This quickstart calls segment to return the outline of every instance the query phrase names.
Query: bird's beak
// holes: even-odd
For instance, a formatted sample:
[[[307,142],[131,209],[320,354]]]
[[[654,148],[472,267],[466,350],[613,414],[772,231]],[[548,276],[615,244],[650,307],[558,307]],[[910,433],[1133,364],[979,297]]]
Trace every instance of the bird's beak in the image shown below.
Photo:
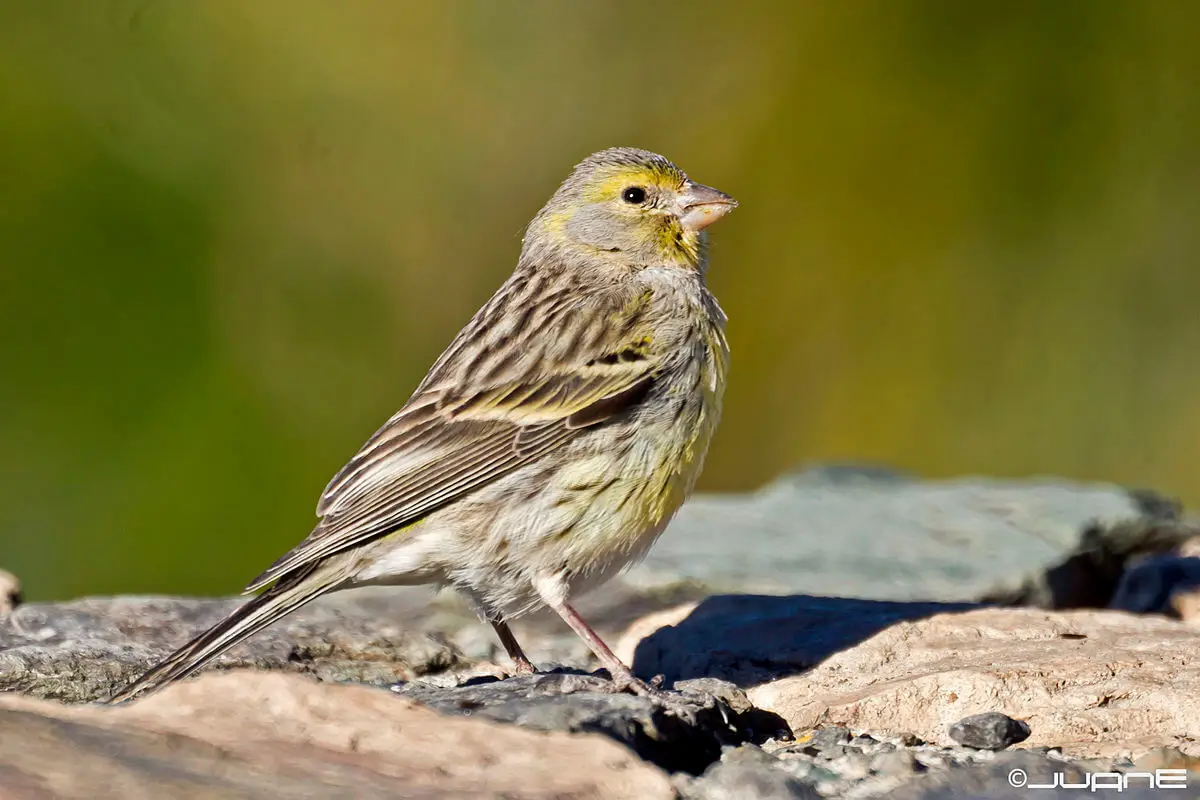
[[[688,182],[679,198],[680,211],[679,218],[684,228],[691,231],[700,231],[721,218],[734,209],[738,204],[734,198],[714,188],[696,183]]]

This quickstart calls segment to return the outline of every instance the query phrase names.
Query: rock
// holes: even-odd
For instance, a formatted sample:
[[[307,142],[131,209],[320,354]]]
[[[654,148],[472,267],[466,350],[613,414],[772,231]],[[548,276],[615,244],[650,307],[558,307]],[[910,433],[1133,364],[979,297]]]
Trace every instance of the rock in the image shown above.
[[[1090,773],[1101,786],[1122,788],[1123,792],[1108,790],[1090,792],[1090,785],[1082,787],[1089,796],[1125,797],[1125,778],[1115,774],[1135,769],[1129,760],[1098,759],[1084,760],[1066,759],[1057,749],[1044,747],[1004,752],[973,749],[957,745],[945,746],[903,743],[911,737],[861,734],[852,738],[846,746],[868,737],[878,739],[874,747],[892,747],[869,758],[863,771],[863,756],[850,755],[824,762],[792,746],[776,748],[769,743],[765,746],[788,771],[815,787],[820,795],[831,798],[964,798],[1016,798],[1049,796],[1064,798],[1074,795],[1052,793],[1037,784],[1053,784],[1056,778],[1078,786],[1061,791],[1078,792]],[[1134,776],[1131,780],[1135,790],[1144,779]],[[1161,763],[1182,766],[1186,763],[1175,759]]]
[[[741,688],[732,683],[712,678],[700,678],[676,682],[673,687],[675,691],[714,697],[721,700],[734,712],[740,715],[755,710],[748,697]]]
[[[453,592],[438,593],[429,587],[360,588],[319,598],[216,660],[215,668],[252,667],[307,673],[328,680],[386,685],[413,677],[446,674],[449,683],[460,683],[460,676],[495,672],[510,665],[490,626],[481,622],[463,599]],[[108,697],[160,657],[241,603],[245,598],[110,597],[85,599],[66,603],[31,603],[0,619],[0,691],[13,690],[77,702]],[[703,594],[697,585],[684,582],[641,589],[617,580],[583,597],[576,607],[608,641],[616,641],[621,631],[638,616]],[[522,618],[513,626],[528,652],[543,669],[563,664],[586,670],[598,666],[584,643],[553,612],[541,611]],[[0,580],[0,604],[5,588]]]
[[[976,749],[998,751],[1025,740],[1030,736],[1030,728],[1026,723],[997,712],[987,712],[966,717],[951,725],[948,732],[951,739],[964,746]]]
[[[946,727],[966,714],[995,710],[1032,721],[1031,747],[1062,744],[1068,754],[1104,757],[1071,769],[1108,770],[1113,755],[1134,758],[1154,746],[1189,769],[1200,748],[1190,737],[1200,726],[1200,667],[1183,623],[1107,611],[1067,614],[983,608],[987,605],[1094,606],[1194,619],[1200,616],[1200,587],[1190,572],[1200,553],[1200,528],[1180,520],[1179,504],[1150,493],[1056,481],[920,481],[880,471],[821,469],[788,476],[749,496],[698,496],[687,504],[643,565],[576,600],[578,610],[643,678],[663,674],[674,691],[652,699],[610,692],[588,648],[555,614],[542,610],[516,620],[513,629],[536,664],[555,673],[496,680],[508,661],[493,633],[458,594],[419,587],[356,590],[322,598],[224,655],[211,672],[119,709],[70,707],[11,694],[0,698],[0,797],[93,796],[98,785],[121,797],[385,797],[519,797],[670,797],[708,798],[965,796],[1006,797],[997,764],[1062,764],[1062,754],[976,750],[953,744]],[[0,575],[0,690],[78,702],[104,698],[243,599],[117,598],[4,608],[5,585]],[[1031,576],[1015,589],[985,590],[1021,573]],[[978,746],[1016,737],[963,737]]]
[[[120,598],[91,598],[63,604],[29,603],[0,620],[0,691],[13,691],[74,702],[106,699],[152,663],[233,609],[242,599]],[[229,651],[212,665],[223,668],[250,667],[305,673],[330,681],[350,681],[381,685],[448,670],[467,670],[473,665],[453,647],[430,636],[407,631],[386,616],[360,605],[353,591],[321,598]]]
[[[834,746],[844,746],[850,741],[851,733],[847,728],[839,726],[832,726],[819,729],[812,733],[809,744],[817,750],[822,750]]]
[[[810,746],[816,732],[802,732],[793,744],[764,742],[763,753],[774,755],[774,764],[752,754],[753,748],[726,749],[721,763],[728,761],[733,753],[744,754],[760,774],[776,774],[782,769],[793,778],[812,787],[821,797],[834,798],[978,798],[1071,797],[1073,792],[1102,797],[1125,797],[1133,787],[1133,796],[1147,799],[1153,796],[1137,790],[1146,788],[1150,767],[1180,770],[1172,776],[1159,775],[1178,785],[1186,781],[1200,781],[1200,773],[1190,777],[1183,773],[1197,762],[1176,751],[1166,751],[1157,760],[1140,759],[1137,767],[1128,759],[1101,758],[1082,760],[1066,758],[1056,748],[1042,747],[1002,752],[953,745],[942,747],[913,741],[911,736],[859,732],[846,740],[842,728],[825,728],[830,732],[819,745],[848,750],[837,758],[826,758],[827,751]],[[1057,782],[1059,793],[1039,785]],[[694,790],[696,783],[676,784]],[[779,796],[787,796],[782,789],[774,789]],[[742,782],[750,784],[753,778],[747,776]],[[718,772],[715,765],[706,775]],[[854,749],[859,742],[863,753]],[[877,749],[876,755],[863,755]]]
[[[858,781],[866,778],[869,773],[869,766],[870,760],[862,753],[852,751],[832,760],[828,767],[844,781]]]
[[[1150,776],[1125,775],[1123,770],[1110,761],[1092,762],[1068,762],[1027,751],[999,752],[992,761],[977,761],[931,774],[917,781],[908,782],[886,795],[893,800],[958,800],[967,797],[977,800],[1020,800],[1048,798],[1052,800],[1069,800],[1083,796],[1143,800],[1153,800],[1172,795],[1170,788],[1194,787],[1198,775],[1161,776],[1162,785],[1149,788]]]
[[[1136,564],[1123,573],[1113,597],[1109,604],[1110,608],[1138,613],[1161,614],[1194,621],[1194,598],[1200,595],[1200,558],[1165,555],[1149,558]]]
[[[1188,591],[1179,591],[1172,593],[1169,602],[1174,616],[1191,625],[1200,625],[1200,589]]]
[[[0,616],[4,616],[12,612],[22,602],[21,587],[20,583],[16,576],[10,572],[0,569]]]
[[[1135,769],[1151,771],[1163,769],[1183,769],[1200,774],[1200,758],[1195,755],[1187,755],[1177,748],[1170,747],[1154,748],[1140,756],[1134,762]]]
[[[983,594],[980,599],[986,603],[1009,606],[1034,607],[1054,610],[1110,607],[1139,612],[1162,613],[1168,609],[1172,585],[1182,579],[1182,575],[1164,574],[1159,578],[1155,569],[1138,577],[1139,566],[1149,559],[1166,556],[1173,561],[1187,558],[1178,549],[1200,535],[1200,529],[1194,524],[1167,518],[1148,517],[1121,521],[1107,525],[1093,522],[1083,529],[1078,541],[1068,553],[1047,569],[1037,571],[1012,588],[995,588]]]
[[[698,774],[720,757],[721,746],[770,737],[782,723],[772,717],[767,730],[755,731],[754,726],[761,716],[742,714],[713,695],[693,692],[673,694],[668,700],[651,699],[626,693],[612,693],[608,679],[576,674],[523,675],[501,681],[485,680],[447,690],[415,682],[392,687],[396,693],[447,714],[502,721],[541,731],[586,732],[602,733],[630,747],[643,758],[669,770]],[[744,711],[755,711],[745,701]]]
[[[1192,737],[1200,727],[1200,642],[1192,628],[1180,622],[1108,611],[1046,612],[1037,610],[988,608],[896,624],[860,644],[831,656],[806,674],[760,685],[747,691],[753,704],[781,715],[795,731],[812,727],[817,721],[880,732],[912,732],[929,742],[950,744],[947,727],[966,714],[994,710],[1027,720],[1032,732],[1027,744],[1061,746],[1064,752],[1078,757],[1130,755],[1158,746],[1176,746],[1193,755],[1200,747]]]
[[[844,756],[849,752],[849,748],[845,745],[827,745],[823,747],[818,747],[813,745],[809,745],[800,750],[803,754],[826,760],[830,760]]]
[[[710,695],[724,702],[736,716],[735,722],[741,729],[743,738],[748,741],[761,741],[766,738],[782,741],[791,741],[794,735],[784,720],[775,714],[755,707],[741,688],[730,682],[712,678],[701,678],[675,682],[673,689],[686,694],[695,693]]]
[[[871,771],[885,777],[901,777],[915,774],[918,770],[918,765],[913,754],[906,750],[893,750],[879,753],[872,758],[870,765]]]
[[[641,566],[628,573],[630,582],[643,585],[689,578],[708,586],[711,592],[832,595],[882,600],[964,600],[977,597],[997,584],[1048,566],[1077,544],[1080,531],[1092,523],[1107,526],[1130,520],[1178,518],[1179,503],[1152,493],[1105,484],[1080,484],[1056,479],[1008,480],[969,478],[924,481],[880,470],[828,467],[786,475],[752,494],[699,494],[686,503]]]
[[[1056,772],[1067,782],[1080,783],[1087,780],[1086,773],[1079,767],[1027,752],[1013,751],[998,754],[991,762],[978,762],[929,774],[919,780],[905,783],[888,794],[889,800],[961,800],[966,797],[975,800],[1023,800],[1047,798],[1054,800],[1064,800],[1085,795],[1091,797],[1106,795],[1075,789],[1029,789],[1027,784],[1054,785]],[[1122,799],[1132,795],[1122,792]],[[1149,800],[1145,796],[1137,800]]]
[[[437,798],[672,798],[668,776],[602,736],[536,732],[479,719],[448,718],[375,688],[323,684],[299,675],[238,671],[202,676],[121,708],[75,707],[21,696],[0,696],[0,796],[139,800],[155,798],[282,798],[351,797],[372,800],[402,796],[422,800]]]
[[[715,595],[694,606],[688,615],[677,623],[660,628],[633,646],[632,670],[646,678],[663,673],[668,683],[698,677],[717,677],[745,687],[805,671],[834,654],[855,645],[900,621],[918,619],[945,611],[977,608],[975,604],[896,602],[799,596]],[[645,631],[651,626],[638,624],[634,627]]]
[[[816,800],[821,797],[811,786],[796,777],[777,761],[752,744],[725,751],[720,761],[714,764],[698,779],[683,779],[676,782],[683,800]]]

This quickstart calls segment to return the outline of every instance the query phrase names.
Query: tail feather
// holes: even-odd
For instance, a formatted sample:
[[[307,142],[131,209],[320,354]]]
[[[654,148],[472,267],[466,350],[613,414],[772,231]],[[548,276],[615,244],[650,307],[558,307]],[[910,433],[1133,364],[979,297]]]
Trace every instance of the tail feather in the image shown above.
[[[244,604],[228,616],[194,638],[154,666],[107,702],[111,704],[123,703],[143,693],[155,691],[170,683],[189,676],[229,649],[333,588],[342,578],[337,575],[323,575],[307,569],[304,573],[286,578]]]

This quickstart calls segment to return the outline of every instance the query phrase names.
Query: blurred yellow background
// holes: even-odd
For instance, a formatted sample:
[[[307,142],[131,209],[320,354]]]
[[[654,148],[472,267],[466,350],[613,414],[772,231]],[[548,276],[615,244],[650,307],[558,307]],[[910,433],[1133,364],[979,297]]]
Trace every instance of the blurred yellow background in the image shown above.
[[[711,284],[729,315],[733,368],[725,415],[700,488],[748,490],[805,461],[881,462],[930,476],[1054,474],[1148,486],[1200,503],[1200,46],[1200,2],[678,2],[195,2],[41,0],[0,4],[0,566],[19,574],[33,600],[102,592],[231,593],[308,532],[324,482],[406,398],[435,356],[513,268],[523,227],[574,164],[589,152],[619,143],[657,150],[741,201],[741,209],[713,229]]]

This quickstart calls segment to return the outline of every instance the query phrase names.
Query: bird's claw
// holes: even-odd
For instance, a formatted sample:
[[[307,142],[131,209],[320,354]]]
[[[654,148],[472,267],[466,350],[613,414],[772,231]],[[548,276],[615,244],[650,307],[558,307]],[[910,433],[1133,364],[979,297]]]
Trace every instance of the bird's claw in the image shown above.
[[[656,675],[647,682],[640,679],[628,673],[614,675],[610,683],[612,693],[623,693],[627,692],[636,696],[662,700],[675,697],[674,693],[662,688],[665,681],[664,675]]]

